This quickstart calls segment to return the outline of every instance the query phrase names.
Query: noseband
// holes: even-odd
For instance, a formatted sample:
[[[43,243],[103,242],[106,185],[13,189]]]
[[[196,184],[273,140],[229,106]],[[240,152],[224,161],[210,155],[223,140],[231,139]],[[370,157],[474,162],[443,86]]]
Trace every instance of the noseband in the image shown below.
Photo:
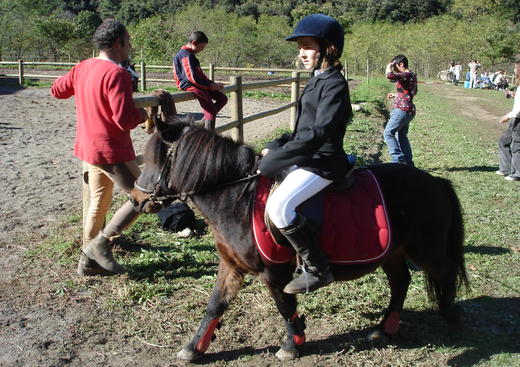
[[[150,195],[149,197],[141,202],[138,209],[141,213],[144,207],[148,202],[152,202],[154,206],[159,206],[162,208],[170,205],[173,201],[178,200],[185,202],[191,195],[206,193],[218,190],[225,187],[238,183],[252,180],[260,175],[260,173],[253,173],[235,180],[227,182],[217,186],[213,189],[209,191],[193,191],[177,193],[165,193],[161,191],[161,186],[167,187],[167,181],[163,183],[162,181],[166,180],[167,174],[172,162],[172,156],[176,157],[178,144],[173,144],[169,149],[167,155],[165,162],[164,162],[159,175],[154,184],[152,189],[141,188],[137,183],[137,180],[134,184],[134,187],[144,193]],[[257,157],[252,171],[255,172],[258,165],[258,159]]]

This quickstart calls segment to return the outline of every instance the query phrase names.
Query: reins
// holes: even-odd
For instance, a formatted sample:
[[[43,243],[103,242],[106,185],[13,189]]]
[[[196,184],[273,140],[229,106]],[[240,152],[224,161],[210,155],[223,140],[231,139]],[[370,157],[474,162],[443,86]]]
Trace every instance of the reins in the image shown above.
[[[172,156],[177,155],[177,144],[170,147],[165,161],[162,166],[160,174],[153,185],[153,189],[147,189],[140,187],[135,181],[134,187],[146,194],[151,196],[147,199],[142,201],[140,205],[140,211],[150,200],[154,205],[158,205],[162,207],[168,206],[172,201],[179,200],[184,202],[191,196],[198,194],[203,194],[219,190],[221,189],[235,184],[252,180],[260,175],[260,173],[254,173],[219,185],[210,190],[200,191],[195,191],[183,192],[174,194],[161,192],[161,180],[167,176],[167,170],[171,167]],[[257,157],[252,171],[255,172],[258,164],[258,159]]]

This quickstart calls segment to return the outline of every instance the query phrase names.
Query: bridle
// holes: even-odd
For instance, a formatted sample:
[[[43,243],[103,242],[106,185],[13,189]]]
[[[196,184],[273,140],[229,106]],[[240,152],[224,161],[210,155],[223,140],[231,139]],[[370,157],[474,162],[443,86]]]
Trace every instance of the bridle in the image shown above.
[[[163,179],[165,180],[168,175],[168,171],[171,165],[172,157],[176,158],[178,144],[172,144],[168,151],[167,156],[163,164],[159,175],[155,181],[151,189],[142,188],[135,181],[134,187],[145,194],[149,194],[150,196],[141,202],[138,208],[141,213],[148,202],[152,202],[154,206],[165,207],[169,205],[176,200],[185,201],[193,195],[207,193],[214,191],[217,191],[225,187],[233,185],[238,183],[252,180],[261,174],[257,172],[258,160],[258,156],[255,160],[255,163],[252,170],[252,173],[238,179],[227,182],[217,186],[210,190],[202,191],[192,191],[177,193],[162,192],[161,187],[167,187],[167,181],[163,183]]]

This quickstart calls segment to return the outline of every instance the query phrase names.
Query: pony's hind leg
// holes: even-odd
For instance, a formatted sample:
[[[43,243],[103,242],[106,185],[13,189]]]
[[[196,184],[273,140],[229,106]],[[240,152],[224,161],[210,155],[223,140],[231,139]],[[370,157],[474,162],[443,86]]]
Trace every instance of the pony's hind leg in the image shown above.
[[[371,342],[382,341],[387,336],[395,335],[399,330],[400,316],[407,293],[411,278],[404,256],[400,255],[396,255],[386,261],[386,262],[382,267],[388,279],[391,292],[391,297],[389,305],[381,322],[376,330],[368,337]]]
[[[276,266],[276,269],[267,268],[264,273],[262,278],[270,292],[275,302],[277,308],[284,319],[287,333],[284,341],[280,348],[276,353],[276,357],[281,360],[290,360],[299,357],[299,348],[305,343],[305,328],[306,328],[304,316],[299,316],[297,312],[297,300],[295,295],[283,292],[284,287],[292,280],[292,268],[285,266]]]
[[[236,267],[232,266],[221,260],[218,271],[216,284],[211,294],[206,310],[205,315],[201,322],[199,327],[192,339],[183,348],[177,355],[178,358],[189,361],[195,360],[201,357],[215,338],[214,329],[220,327],[220,319],[228,307],[230,303],[236,296],[242,285],[245,273]]]

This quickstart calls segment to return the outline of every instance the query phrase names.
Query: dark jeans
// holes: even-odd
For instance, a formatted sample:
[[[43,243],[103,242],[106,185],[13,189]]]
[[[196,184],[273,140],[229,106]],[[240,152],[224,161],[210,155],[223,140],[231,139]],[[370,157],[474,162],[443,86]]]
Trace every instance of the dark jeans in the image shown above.
[[[511,121],[507,129],[499,139],[498,143],[499,155],[499,169],[503,174],[512,176],[512,177],[520,179],[520,118],[517,118]]]

